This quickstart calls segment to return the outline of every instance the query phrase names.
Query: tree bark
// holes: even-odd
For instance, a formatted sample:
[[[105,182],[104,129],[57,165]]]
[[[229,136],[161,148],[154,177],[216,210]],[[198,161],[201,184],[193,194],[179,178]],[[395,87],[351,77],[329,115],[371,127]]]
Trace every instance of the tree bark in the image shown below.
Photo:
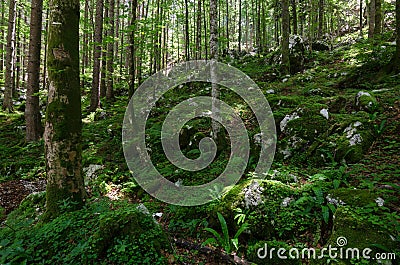
[[[293,27],[293,34],[296,35],[298,34],[298,30],[297,13],[297,7],[296,0],[291,0],[292,8],[292,19],[293,23],[292,21]]]
[[[319,22],[318,27],[318,38],[321,39],[323,35],[324,25],[324,0],[319,0],[319,5],[318,22]]]
[[[388,72],[390,72],[399,73],[400,71],[400,0],[396,0],[396,5],[395,9],[396,15],[396,50],[394,55],[389,66]]]
[[[282,0],[282,41],[281,45],[282,53],[282,60],[283,70],[287,75],[290,71],[289,48],[289,31],[290,27],[289,8],[289,0]]]
[[[107,86],[106,97],[108,101],[112,101],[114,98],[114,94],[113,89],[114,83],[113,79],[114,71],[114,35],[115,31],[114,28],[115,24],[114,22],[115,18],[114,16],[115,6],[115,2],[114,0],[110,0],[109,3],[109,20],[110,18],[109,24],[110,22],[109,28],[108,35],[111,40],[113,41],[109,41],[107,49],[107,76],[108,74],[107,81]]]
[[[100,66],[101,64],[100,71],[100,90],[99,94],[100,96],[100,101],[106,97],[106,93],[107,73],[107,54],[108,28],[109,18],[108,14],[109,10],[109,0],[105,0],[104,4],[103,23],[102,42],[101,61]],[[108,25],[106,29],[104,29],[104,25]],[[100,106],[101,108],[101,103]]]
[[[242,7],[242,0],[239,0],[239,12],[238,25],[239,23],[238,30],[238,50],[240,54],[241,51],[241,47],[242,31],[242,9],[241,11]]]
[[[46,196],[46,212],[44,216],[44,221],[48,221],[60,215],[63,209],[60,208],[60,203],[68,204],[71,210],[79,209],[83,205],[86,194],[83,181],[81,159],[81,130],[82,126],[81,117],[81,106],[79,76],[79,0],[51,0],[50,5],[50,17],[48,37],[48,63],[49,89],[44,138],[47,179]]]
[[[189,27],[189,13],[188,4],[188,0],[185,0],[185,60],[188,61],[190,60],[190,44]]]
[[[368,38],[372,38],[374,37],[375,19],[375,1],[377,0],[370,0],[369,7],[369,25]]]
[[[375,0],[375,23],[374,32],[374,36],[381,34],[382,30],[382,4],[381,0]]]
[[[5,32],[4,30],[5,20],[5,1],[0,1],[1,6],[0,10],[1,14],[0,21],[0,39],[4,40],[4,36]],[[4,51],[4,45],[2,41],[0,43],[0,73],[4,74],[3,73],[4,67],[4,54],[3,49]]]
[[[40,82],[40,62],[41,40],[42,18],[43,4],[43,0],[32,0],[31,5],[30,33],[29,52],[29,59],[27,73],[28,71],[28,79],[27,83],[25,116],[26,122],[26,140],[27,142],[39,140],[42,134],[41,116],[39,106],[39,98],[37,94],[39,92]]]
[[[16,0],[10,0],[9,3],[8,29],[7,33],[6,56],[5,84],[4,99],[2,109],[11,112],[13,111],[13,104],[12,100],[13,92],[15,88],[15,74],[14,70],[15,64],[15,48],[16,42],[15,44],[16,32]]]
[[[219,51],[218,42],[218,25],[217,18],[218,20],[217,4],[217,0],[210,0],[210,54],[211,66],[210,71],[212,86],[212,112],[217,118],[220,114],[220,107],[217,101],[219,97],[220,93],[216,78],[216,64],[218,60],[218,49]],[[217,121],[213,119],[212,122],[212,136],[219,150],[221,149],[222,145],[221,125]]]
[[[93,72],[93,76],[91,96],[91,103],[89,109],[90,113],[94,111],[100,107],[100,94],[99,96],[100,88],[100,82],[101,56],[102,42],[103,20],[103,0],[97,0],[96,13],[95,22],[94,43],[95,47],[94,48],[93,61],[94,59]]]
[[[135,30],[136,29],[137,7],[138,3],[137,0],[133,0],[132,3],[132,9],[131,23],[130,21],[131,27],[130,26],[131,30],[129,37],[130,42],[129,49],[130,49],[129,56],[130,54],[129,63],[129,99],[134,93],[135,88],[136,70],[136,66],[135,62],[136,54]]]

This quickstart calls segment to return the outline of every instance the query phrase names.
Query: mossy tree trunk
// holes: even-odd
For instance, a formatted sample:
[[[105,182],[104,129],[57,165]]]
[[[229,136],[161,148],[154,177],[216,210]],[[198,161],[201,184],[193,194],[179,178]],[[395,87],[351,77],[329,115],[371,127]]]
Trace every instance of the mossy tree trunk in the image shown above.
[[[42,130],[41,117],[39,105],[39,98],[37,94],[39,92],[40,80],[40,62],[41,40],[42,18],[43,0],[32,0],[31,5],[30,37],[29,50],[29,59],[27,72],[28,76],[26,96],[26,107],[25,111],[26,127],[26,141],[35,141],[39,140],[43,131]]]
[[[48,37],[48,60],[47,58],[49,84],[48,101],[44,138],[45,144],[45,153],[47,177],[46,200],[47,206],[44,220],[47,221],[58,216],[61,212],[60,203],[67,202],[71,210],[80,208],[84,204],[85,193],[81,163],[81,106],[79,76],[79,0],[51,0],[50,5],[50,17]]]

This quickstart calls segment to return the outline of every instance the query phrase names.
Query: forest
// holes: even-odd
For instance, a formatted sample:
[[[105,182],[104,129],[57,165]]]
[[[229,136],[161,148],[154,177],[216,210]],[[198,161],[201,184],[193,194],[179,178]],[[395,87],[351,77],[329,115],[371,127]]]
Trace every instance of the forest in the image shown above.
[[[0,250],[0,264],[307,264],[311,265],[328,264],[399,264],[400,256],[400,0],[86,0],[0,0]]]

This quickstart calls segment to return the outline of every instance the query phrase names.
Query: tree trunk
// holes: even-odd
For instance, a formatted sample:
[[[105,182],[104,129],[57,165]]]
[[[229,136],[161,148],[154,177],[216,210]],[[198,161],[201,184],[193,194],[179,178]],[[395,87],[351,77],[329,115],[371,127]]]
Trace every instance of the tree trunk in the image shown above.
[[[372,38],[374,37],[375,19],[375,0],[370,0],[369,9],[369,25],[368,38]]]
[[[81,119],[81,101],[80,96],[79,73],[79,0],[51,0],[50,5],[50,17],[48,37],[48,74],[50,84],[49,88],[45,130],[44,136],[47,179],[46,196],[46,212],[43,221],[48,221],[60,215],[62,211],[60,203],[68,203],[72,210],[79,209],[84,204],[85,192],[81,161],[81,130],[82,126]]]
[[[131,31],[129,37],[130,43],[129,47],[130,49],[129,56],[130,54],[129,63],[129,94],[129,99],[134,93],[135,88],[136,70],[136,66],[135,62],[136,56],[136,50],[135,33],[136,25],[137,11],[137,7],[138,3],[137,0],[133,0],[132,2],[132,6],[131,11],[132,9],[131,24],[130,22],[131,26],[130,25]]]
[[[40,140],[42,132],[41,116],[39,106],[39,98],[37,94],[39,92],[40,82],[40,62],[41,40],[42,18],[43,4],[43,0],[32,0],[31,5],[30,33],[29,54],[29,59],[27,73],[28,71],[28,79],[27,83],[25,116],[26,122],[26,140],[27,142]]]
[[[292,8],[292,19],[293,23],[292,21],[293,27],[293,34],[296,35],[298,34],[298,30],[297,13],[297,7],[296,0],[291,0]]]
[[[104,25],[107,25],[107,29],[108,27],[109,19],[108,15],[109,7],[109,0],[105,0],[104,4],[103,25],[102,46],[101,56],[100,81],[100,91],[99,93],[100,97],[100,101],[106,97],[106,85],[107,81],[106,80],[107,76],[106,71],[107,73],[107,50],[108,32],[105,28],[104,30]],[[100,106],[101,108],[101,103]]]
[[[360,0],[359,9],[360,7],[359,17],[360,15],[359,20],[360,34],[360,38],[364,37],[363,36],[363,5],[362,1],[364,0]]]
[[[282,41],[281,45],[282,53],[282,60],[283,70],[287,75],[290,71],[289,48],[289,32],[290,24],[289,26],[290,21],[289,14],[289,0],[282,0]]]
[[[96,8],[95,26],[94,37],[94,46],[95,44],[93,58],[94,63],[93,68],[93,79],[92,83],[91,102],[89,109],[90,113],[94,111],[100,107],[100,94],[99,96],[100,88],[100,82],[101,56],[102,42],[103,20],[103,0],[98,0]]]
[[[396,6],[395,10],[396,14],[396,50],[394,55],[389,66],[388,72],[400,73],[400,0],[396,0]]]
[[[217,83],[215,71],[216,63],[218,60],[218,25],[217,21],[218,17],[217,8],[217,0],[210,0],[210,54],[211,66],[210,71],[212,86],[212,111],[214,115],[218,117],[220,112],[219,105],[216,100],[219,98],[220,93],[219,88]],[[221,135],[221,126],[217,121],[213,119],[212,122],[212,136],[219,150],[222,144]]]
[[[318,22],[319,22],[318,27],[318,38],[321,39],[323,35],[324,25],[324,0],[319,0],[319,5]]]
[[[190,48],[189,50],[190,43],[189,26],[189,15],[188,4],[188,0],[185,0],[185,60],[188,61],[190,60]]]
[[[200,0],[198,0],[197,19],[196,24],[197,28],[196,39],[196,60],[202,59],[201,58],[202,54],[201,53],[201,16],[202,12],[201,14],[202,1]]]
[[[228,51],[230,48],[230,44],[229,27],[229,2],[228,0],[224,0],[226,1],[226,46]]]
[[[238,49],[239,53],[241,52],[241,48],[242,32],[242,9],[241,11],[242,7],[242,0],[239,0],[239,8],[238,13],[239,11],[238,25],[239,23],[238,30]]]
[[[6,55],[6,63],[5,82],[5,86],[3,106],[2,105],[3,110],[13,112],[13,104],[12,100],[13,92],[15,88],[15,75],[14,71],[15,63],[15,48],[16,42],[15,44],[16,33],[15,35],[16,29],[16,0],[10,0],[9,5],[8,28],[7,34]]]
[[[107,76],[108,74],[107,82],[107,86],[106,97],[108,101],[112,101],[114,98],[113,88],[114,84],[113,80],[114,70],[114,39],[114,30],[115,22],[114,24],[115,17],[114,19],[115,2],[114,0],[110,0],[109,3],[109,19],[110,19],[109,23],[110,23],[109,27],[108,36],[113,40],[108,43],[107,60]]]
[[[5,1],[0,1],[1,8],[0,9],[1,14],[0,21],[0,39],[3,40],[4,38],[5,30],[4,32],[5,18]],[[3,49],[4,51],[4,45],[2,41],[0,41],[0,73],[3,74],[4,66],[4,54]]]
[[[375,0],[375,23],[374,32],[374,36],[381,34],[382,30],[382,4],[381,0]]]

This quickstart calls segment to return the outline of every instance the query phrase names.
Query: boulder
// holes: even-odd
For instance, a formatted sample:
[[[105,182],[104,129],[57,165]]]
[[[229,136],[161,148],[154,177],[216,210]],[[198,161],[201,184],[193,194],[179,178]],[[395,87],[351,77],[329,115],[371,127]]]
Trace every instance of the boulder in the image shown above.
[[[323,41],[318,40],[318,41],[313,42],[311,46],[313,51],[329,51],[330,49],[329,44]]]
[[[361,111],[365,111],[369,113],[373,113],[378,110],[379,106],[379,105],[376,99],[371,93],[362,91],[359,91],[355,97],[355,106],[356,110]]]

